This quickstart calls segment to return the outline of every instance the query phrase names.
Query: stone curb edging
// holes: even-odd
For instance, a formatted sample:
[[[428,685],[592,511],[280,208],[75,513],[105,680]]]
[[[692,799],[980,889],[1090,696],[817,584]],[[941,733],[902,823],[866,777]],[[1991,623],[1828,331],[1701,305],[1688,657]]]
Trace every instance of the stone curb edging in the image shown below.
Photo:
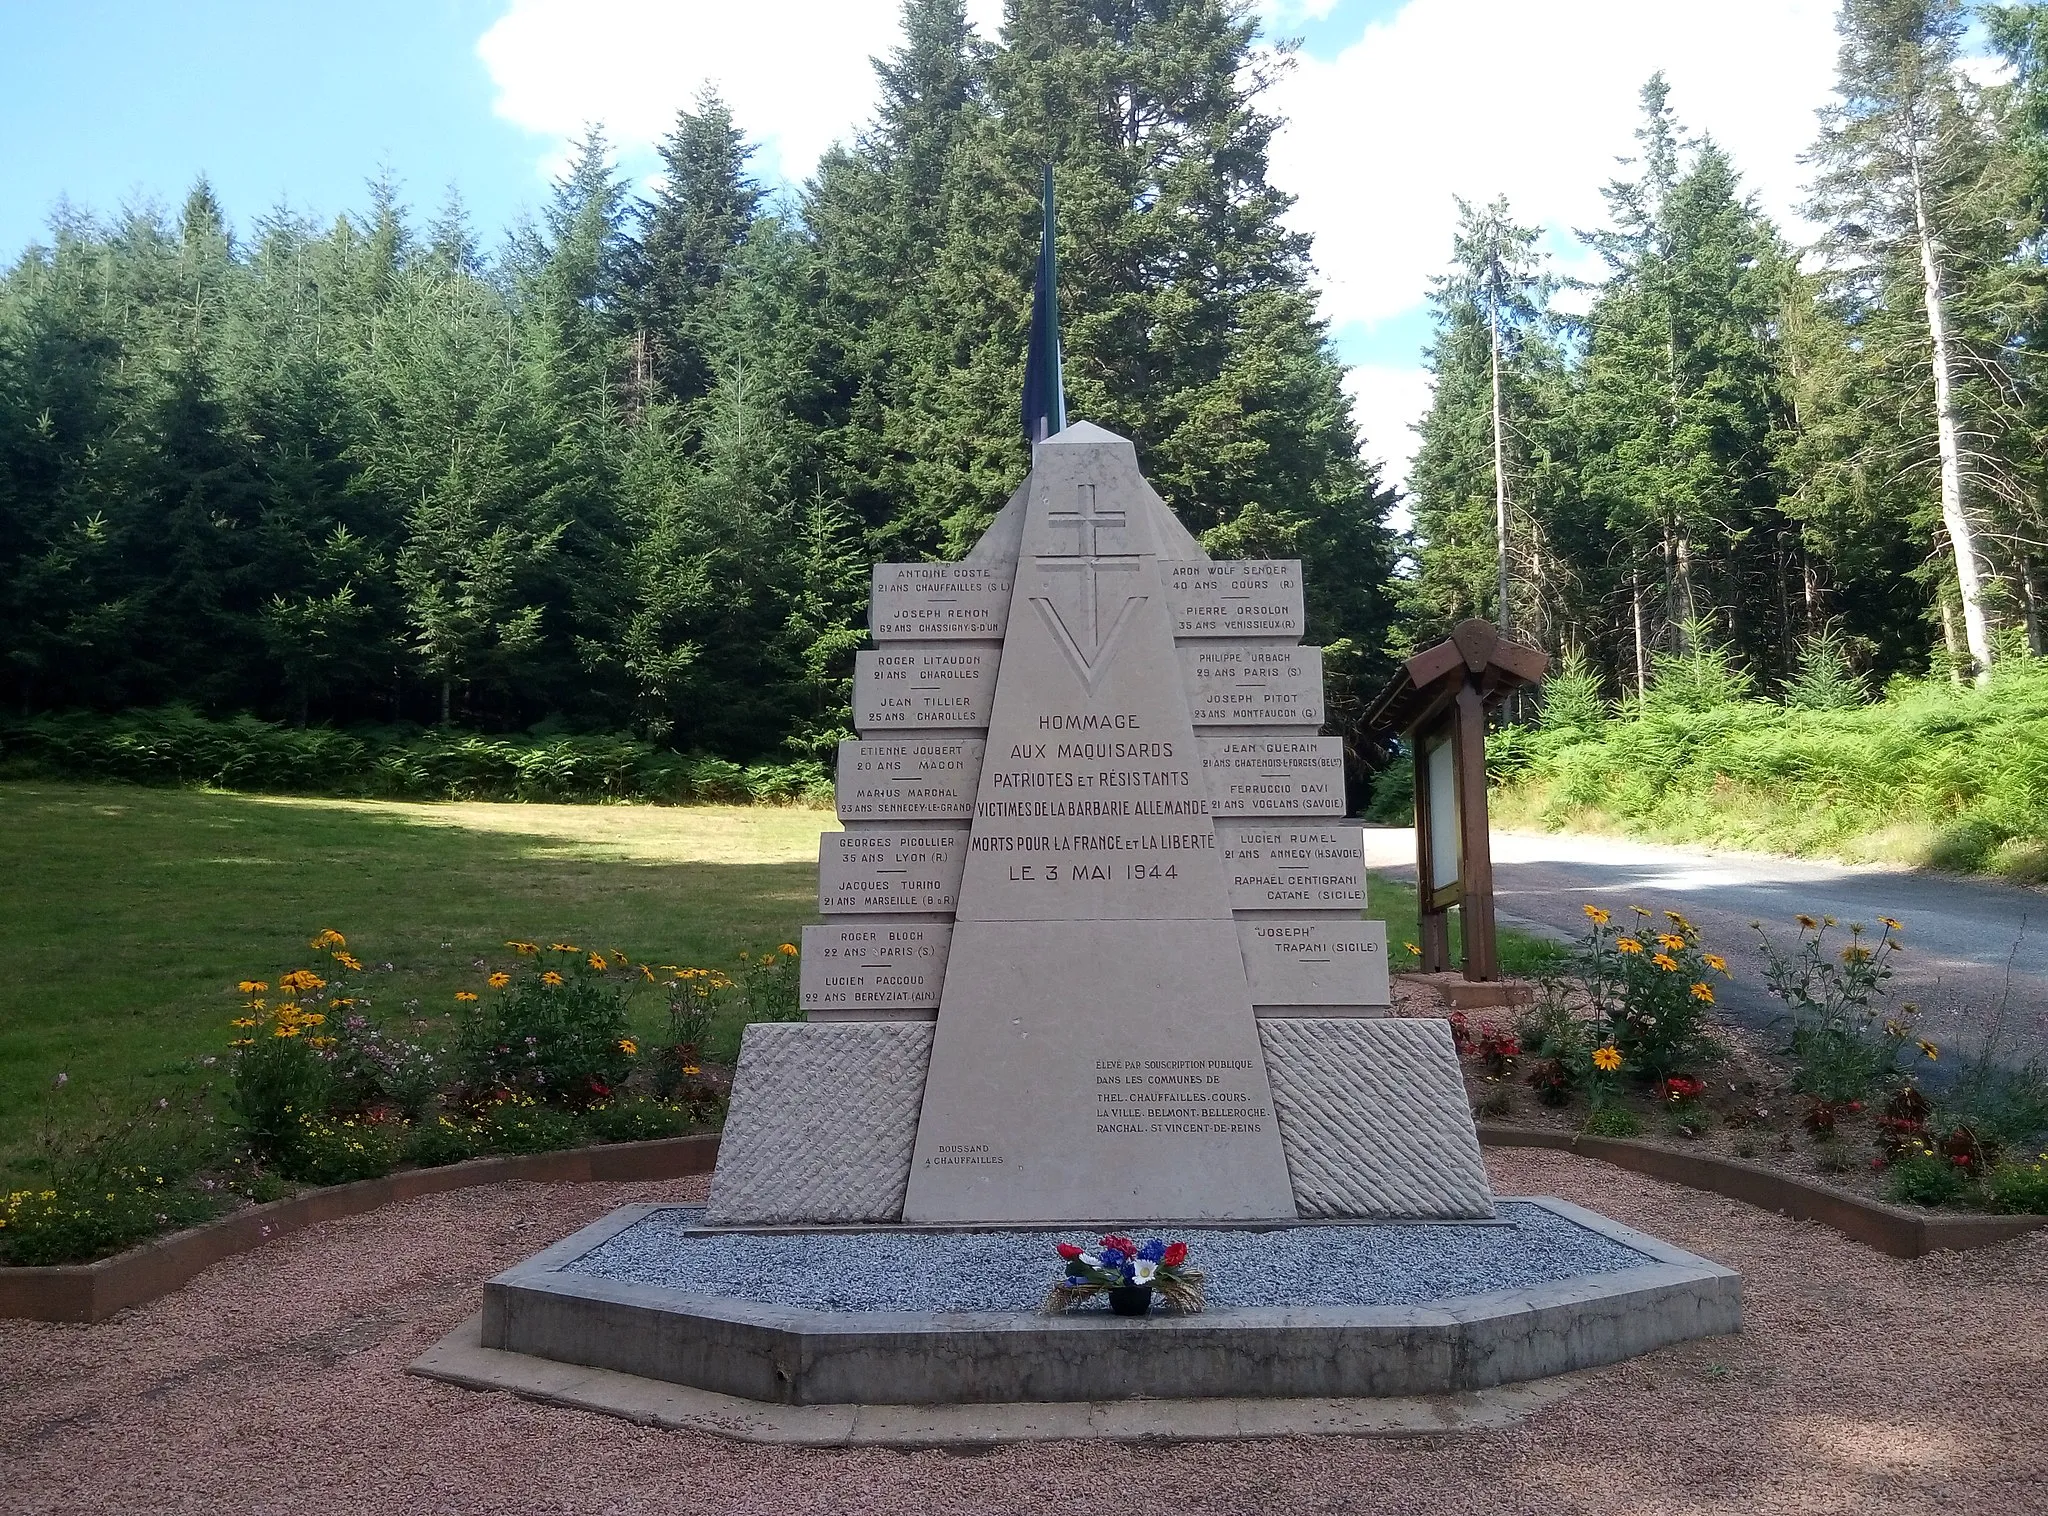
[[[711,1134],[535,1154],[481,1159],[320,1190],[249,1209],[91,1264],[0,1268],[0,1317],[91,1323],[175,1291],[210,1266],[286,1233],[423,1195],[500,1182],[572,1182],[654,1180],[711,1172],[719,1138]],[[1924,1215],[1738,1160],[1682,1152],[1638,1141],[1481,1122],[1478,1128],[1482,1146],[1563,1150],[1801,1219],[1817,1221],[1891,1256],[1915,1259],[1937,1250],[1976,1250],[2048,1226],[2048,1217]]]
[[[1710,1155],[1688,1153],[1637,1140],[1600,1137],[1528,1127],[1481,1123],[1478,1128],[1482,1146],[1537,1148],[1571,1152],[1652,1177],[1720,1195],[1797,1219],[1816,1221],[1891,1256],[1911,1259],[1944,1250],[1962,1251],[1987,1247],[2048,1226],[2048,1216],[1934,1215],[1871,1200],[1831,1186],[1786,1175],[1757,1164]]]
[[[466,1319],[408,1367],[407,1372],[467,1389],[502,1390],[534,1402],[591,1411],[666,1429],[706,1432],[744,1443],[806,1447],[981,1448],[1013,1442],[1084,1440],[1155,1443],[1317,1436],[1418,1437],[1489,1431],[1511,1426],[1575,1390],[1580,1380],[1572,1375],[1433,1396],[1374,1398],[1143,1399],[1099,1402],[991,1403],[927,1406],[888,1404],[791,1405],[754,1401],[668,1382],[482,1347],[481,1314]]]
[[[630,1143],[608,1144],[546,1153],[483,1158],[434,1168],[404,1170],[385,1177],[321,1189],[240,1211],[213,1222],[169,1235],[109,1258],[80,1265],[0,1267],[0,1318],[93,1323],[175,1291],[211,1265],[253,1249],[274,1238],[316,1224],[360,1214],[394,1202],[464,1188],[514,1181],[550,1183],[665,1179],[710,1172],[715,1162],[719,1136],[711,1134]]]

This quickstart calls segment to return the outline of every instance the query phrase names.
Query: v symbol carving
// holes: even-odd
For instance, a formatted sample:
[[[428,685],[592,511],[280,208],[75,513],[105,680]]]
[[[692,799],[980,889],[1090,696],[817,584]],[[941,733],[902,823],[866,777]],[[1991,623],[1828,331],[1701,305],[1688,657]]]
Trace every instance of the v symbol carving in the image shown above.
[[[1090,695],[1113,659],[1134,607],[1141,604],[1149,597],[1138,594],[1125,599],[1108,629],[1090,653],[1083,652],[1057,608],[1048,597],[1031,597],[1062,650]]]

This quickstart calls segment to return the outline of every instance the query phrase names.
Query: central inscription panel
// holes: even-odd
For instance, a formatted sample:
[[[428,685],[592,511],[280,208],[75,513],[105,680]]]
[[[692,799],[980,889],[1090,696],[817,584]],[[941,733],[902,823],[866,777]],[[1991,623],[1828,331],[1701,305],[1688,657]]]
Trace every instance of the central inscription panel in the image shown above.
[[[904,1213],[906,1223],[1073,1219],[1287,1218],[1295,1213],[1215,825],[1212,792],[1173,641],[1184,598],[1165,579],[1184,565],[1159,556],[1183,537],[1164,530],[1129,443],[1082,424],[1037,446],[997,684],[972,814],[951,950]],[[1247,596],[1274,594],[1284,620],[1286,591],[1267,582]],[[1220,585],[1284,577],[1225,573]]]

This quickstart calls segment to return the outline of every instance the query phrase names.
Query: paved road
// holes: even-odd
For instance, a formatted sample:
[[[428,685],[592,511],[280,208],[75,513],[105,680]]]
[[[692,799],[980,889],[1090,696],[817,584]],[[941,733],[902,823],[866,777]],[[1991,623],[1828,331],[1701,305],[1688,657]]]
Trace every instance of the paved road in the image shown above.
[[[1581,907],[1590,901],[1622,914],[1629,905],[1680,911],[1700,927],[1709,946],[1724,952],[1738,978],[1723,997],[1724,1008],[1743,1023],[1766,1025],[1779,1007],[1762,989],[1755,920],[1783,943],[1796,937],[1795,914],[1871,924],[1883,914],[1903,922],[1906,951],[1895,956],[1897,998],[1921,1003],[1924,1033],[1943,1045],[1978,1046],[2004,1004],[2004,1037],[2021,1056],[2048,1056],[2048,892],[1895,869],[1848,866],[1743,853],[1712,853],[1601,837],[1494,832],[1493,842],[1499,910],[1521,922],[1575,936],[1586,927]],[[1368,866],[1413,882],[1413,831],[1368,829]]]

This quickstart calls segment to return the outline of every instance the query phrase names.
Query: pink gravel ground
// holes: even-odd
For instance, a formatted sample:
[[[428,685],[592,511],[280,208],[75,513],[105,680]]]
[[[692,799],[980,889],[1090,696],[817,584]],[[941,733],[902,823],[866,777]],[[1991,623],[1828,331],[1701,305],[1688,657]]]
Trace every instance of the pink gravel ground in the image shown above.
[[[1489,1155],[1500,1190],[1561,1195],[1740,1269],[1746,1278],[1748,1331],[1583,1375],[1575,1393],[1509,1430],[1421,1440],[1334,1440],[1172,1445],[1050,1444],[961,1453],[771,1449],[664,1431],[415,1379],[403,1366],[478,1305],[480,1280],[620,1203],[701,1194],[701,1184],[511,1185],[432,1197],[309,1230],[222,1265],[174,1296],[92,1328],[0,1321],[0,1512],[488,1513],[1079,1512],[1127,1502],[1144,1512],[1611,1513],[2047,1513],[2048,1237],[2038,1235],[1983,1252],[1900,1263],[1827,1231],[1562,1154],[1506,1151]]]

